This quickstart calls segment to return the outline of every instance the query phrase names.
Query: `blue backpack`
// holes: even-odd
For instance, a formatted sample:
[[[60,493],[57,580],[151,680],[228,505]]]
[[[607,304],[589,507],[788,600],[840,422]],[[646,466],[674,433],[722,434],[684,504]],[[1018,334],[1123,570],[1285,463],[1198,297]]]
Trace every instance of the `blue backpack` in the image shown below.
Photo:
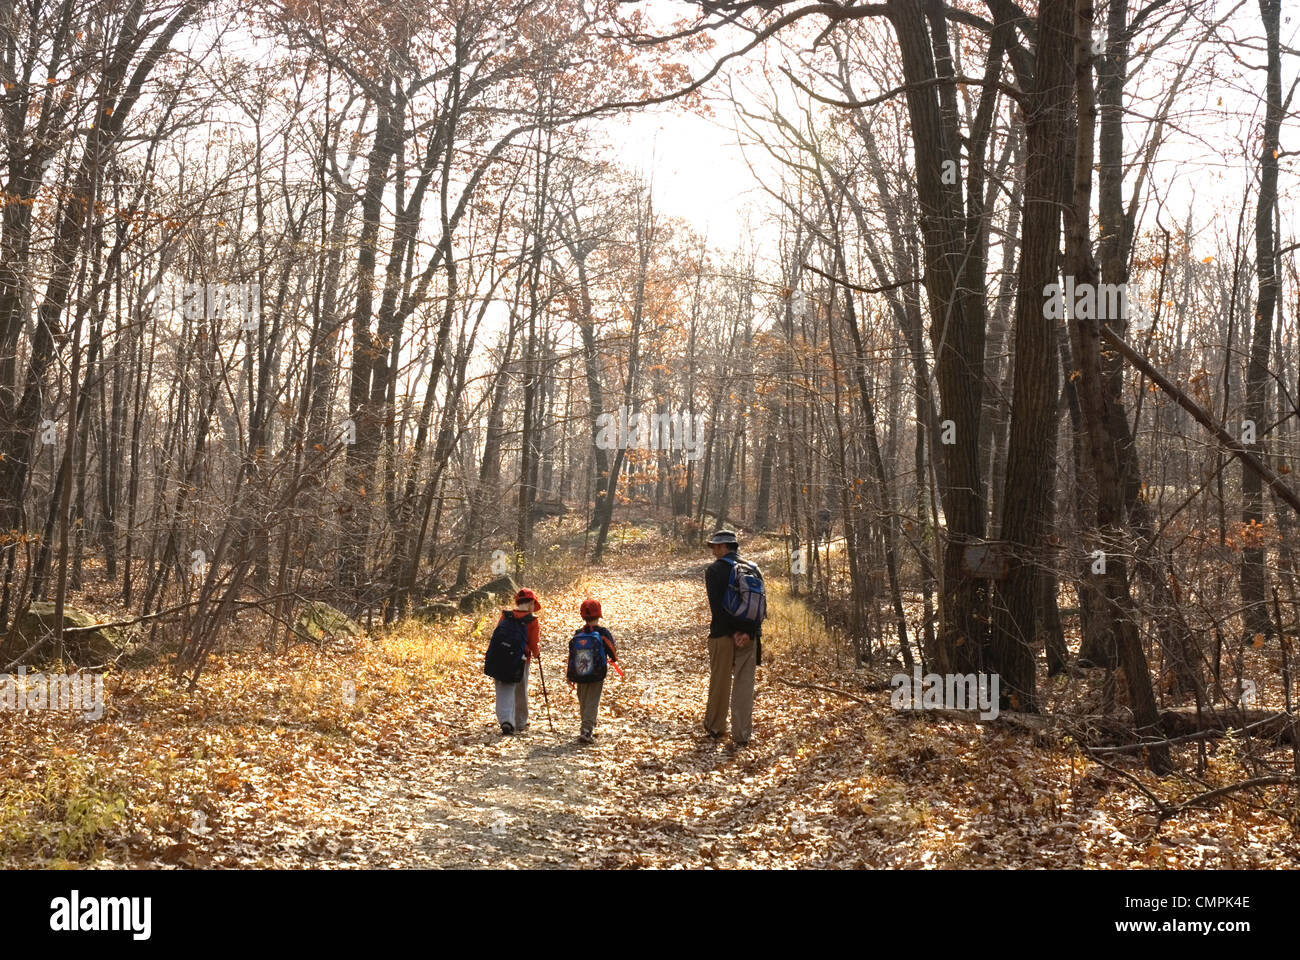
[[[603,636],[595,629],[588,630],[584,627],[576,632],[570,641],[567,674],[567,680],[576,683],[592,683],[604,680],[607,672],[607,655]]]
[[[522,680],[525,668],[527,637],[526,624],[534,619],[531,615],[522,619],[514,616],[512,611],[503,611],[502,618],[493,631],[485,656],[484,674],[506,683],[517,683]]]
[[[724,557],[732,566],[727,589],[724,595],[724,605],[728,613],[735,618],[758,627],[766,617],[766,601],[765,588],[762,574],[757,565],[729,554]]]

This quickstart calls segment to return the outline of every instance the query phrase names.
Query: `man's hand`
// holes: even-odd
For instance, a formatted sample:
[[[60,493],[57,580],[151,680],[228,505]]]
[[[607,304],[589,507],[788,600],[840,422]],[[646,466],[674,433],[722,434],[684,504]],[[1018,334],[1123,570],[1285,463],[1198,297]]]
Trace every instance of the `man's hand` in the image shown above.
[[[751,639],[750,634],[742,632],[737,632],[732,635],[737,648],[743,648]]]

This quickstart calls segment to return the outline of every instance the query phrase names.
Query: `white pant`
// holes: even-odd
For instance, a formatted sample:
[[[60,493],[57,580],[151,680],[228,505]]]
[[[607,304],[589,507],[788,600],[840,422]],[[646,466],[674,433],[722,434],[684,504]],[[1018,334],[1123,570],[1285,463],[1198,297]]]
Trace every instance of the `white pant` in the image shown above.
[[[528,724],[528,669],[530,662],[526,660],[523,678],[517,683],[507,683],[494,679],[496,700],[496,716],[499,723],[510,723],[516,731],[522,729]]]

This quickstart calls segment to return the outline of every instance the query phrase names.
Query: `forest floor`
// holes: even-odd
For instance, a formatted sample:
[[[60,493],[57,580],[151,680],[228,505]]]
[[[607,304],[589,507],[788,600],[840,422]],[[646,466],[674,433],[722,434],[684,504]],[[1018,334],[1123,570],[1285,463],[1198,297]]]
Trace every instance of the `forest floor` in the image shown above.
[[[174,688],[162,670],[125,672],[108,685],[106,717],[93,723],[47,714],[17,714],[0,731],[0,866],[55,865],[190,867],[903,867],[1293,867],[1300,863],[1300,842],[1282,814],[1279,795],[1237,794],[1210,808],[1190,810],[1156,830],[1148,799],[1128,781],[1067,747],[1042,749],[1013,727],[891,709],[889,691],[870,690],[862,675],[835,669],[812,611],[777,584],[758,678],[753,741],[743,749],[705,736],[701,722],[707,680],[702,572],[708,558],[652,544],[615,549],[606,566],[542,597],[543,656],[553,733],[535,669],[531,676],[529,731],[502,738],[495,722],[490,681],[481,674],[481,654],[494,613],[429,626],[407,623],[350,649],[224,654],[192,695]],[[607,678],[595,744],[579,745],[577,700],[563,679],[564,654],[581,599],[600,598],[627,678]],[[1204,775],[1154,778],[1133,759],[1125,771],[1170,803],[1245,777],[1231,742],[1216,744]],[[846,695],[791,684],[832,686]]]

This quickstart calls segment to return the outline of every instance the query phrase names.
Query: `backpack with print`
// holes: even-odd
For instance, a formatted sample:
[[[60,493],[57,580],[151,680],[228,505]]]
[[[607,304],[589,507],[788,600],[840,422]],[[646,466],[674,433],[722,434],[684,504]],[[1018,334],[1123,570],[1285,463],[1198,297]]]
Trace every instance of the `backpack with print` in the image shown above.
[[[590,683],[604,681],[607,671],[607,653],[603,636],[597,630],[584,627],[576,632],[570,641],[567,674],[567,680],[576,683]]]

